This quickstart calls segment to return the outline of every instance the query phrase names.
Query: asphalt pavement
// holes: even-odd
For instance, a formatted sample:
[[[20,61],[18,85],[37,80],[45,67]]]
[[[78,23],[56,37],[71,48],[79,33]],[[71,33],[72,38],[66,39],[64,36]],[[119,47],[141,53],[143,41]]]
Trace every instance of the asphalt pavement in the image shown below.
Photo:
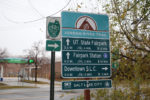
[[[3,83],[13,86],[34,86],[37,88],[30,88],[14,89],[0,90],[0,100],[50,100],[50,85],[48,84],[41,85],[37,84],[32,84],[23,82],[19,82],[18,79],[19,78],[8,77],[4,78],[4,79]],[[61,82],[55,81],[55,100],[70,100],[72,98],[76,98],[81,95],[83,94],[83,90],[76,90],[62,91],[61,86]],[[46,79],[38,78],[39,81],[50,82],[50,81]]]

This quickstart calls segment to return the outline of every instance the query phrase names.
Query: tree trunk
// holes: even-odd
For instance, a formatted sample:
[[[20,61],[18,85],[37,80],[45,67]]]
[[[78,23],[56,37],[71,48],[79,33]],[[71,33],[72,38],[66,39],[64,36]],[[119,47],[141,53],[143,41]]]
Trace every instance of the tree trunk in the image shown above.
[[[35,67],[35,82],[37,82],[37,64]]]

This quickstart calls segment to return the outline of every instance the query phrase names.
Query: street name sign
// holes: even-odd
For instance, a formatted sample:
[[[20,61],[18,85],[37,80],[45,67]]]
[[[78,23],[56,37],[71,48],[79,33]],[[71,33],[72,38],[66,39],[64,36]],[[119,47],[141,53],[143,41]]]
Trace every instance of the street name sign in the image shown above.
[[[82,80],[80,81],[66,81],[62,82],[62,89],[64,90],[79,89],[88,89],[103,88],[111,88],[112,86],[112,80]]]
[[[46,40],[46,50],[49,51],[60,51],[61,47],[61,43],[58,39],[58,41],[54,40]]]
[[[61,31],[61,18],[59,17],[47,17],[46,22],[46,38],[52,40],[60,40],[61,34],[60,35]]]
[[[105,78],[111,76],[110,55],[110,44],[109,27],[109,23],[108,16],[106,15],[95,14],[85,13],[69,12],[65,11],[61,13],[62,21],[61,19],[62,27],[62,77],[65,78],[84,78],[101,77]]]

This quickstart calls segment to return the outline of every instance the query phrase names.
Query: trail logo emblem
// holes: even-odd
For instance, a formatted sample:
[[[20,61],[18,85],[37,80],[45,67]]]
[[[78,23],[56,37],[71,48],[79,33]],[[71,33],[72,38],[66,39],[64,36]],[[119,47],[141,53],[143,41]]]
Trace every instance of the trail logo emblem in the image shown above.
[[[76,28],[79,29],[87,30],[96,31],[97,30],[97,26],[95,20],[88,16],[83,16],[79,18],[76,22]]]

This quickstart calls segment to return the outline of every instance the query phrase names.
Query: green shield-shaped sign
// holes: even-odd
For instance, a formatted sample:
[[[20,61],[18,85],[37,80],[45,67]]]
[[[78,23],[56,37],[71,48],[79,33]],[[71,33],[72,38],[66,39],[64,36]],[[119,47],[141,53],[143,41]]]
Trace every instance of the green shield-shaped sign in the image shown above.
[[[49,22],[48,27],[48,32],[51,37],[54,38],[58,37],[60,30],[60,25],[59,21],[55,20],[55,22]]]

